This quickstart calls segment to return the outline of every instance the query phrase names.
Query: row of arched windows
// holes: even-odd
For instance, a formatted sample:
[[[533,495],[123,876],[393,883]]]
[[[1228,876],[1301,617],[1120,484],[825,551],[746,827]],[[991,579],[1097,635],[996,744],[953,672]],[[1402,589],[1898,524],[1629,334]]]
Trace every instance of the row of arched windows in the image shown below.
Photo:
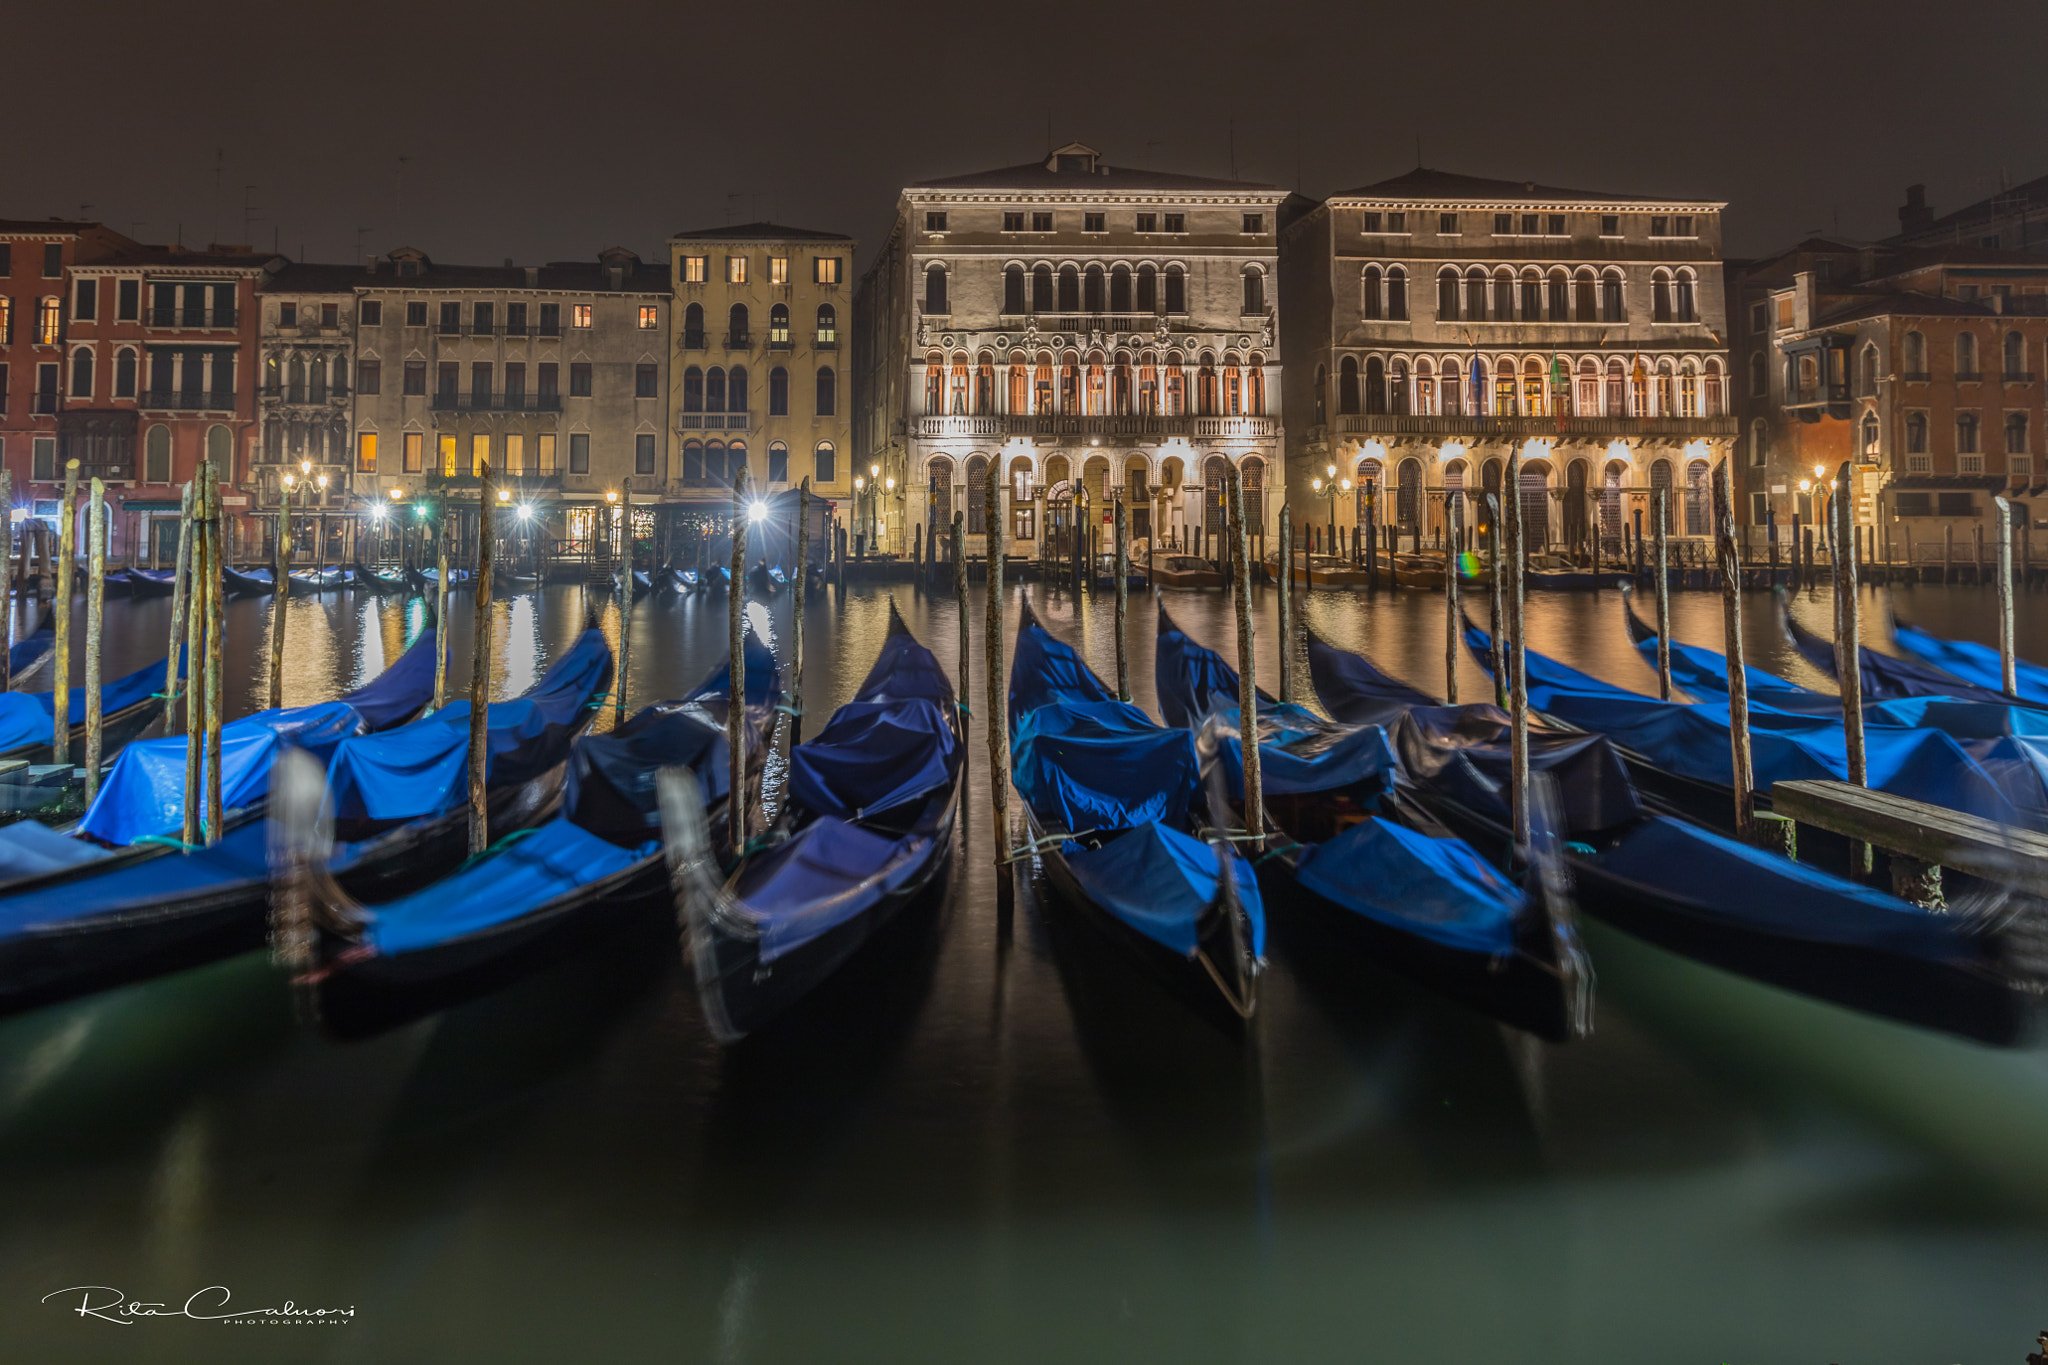
[[[682,388],[682,412],[687,413],[747,413],[750,409],[749,374],[745,366],[699,368],[693,365],[684,370]],[[768,381],[768,416],[788,416],[790,409],[790,381],[788,371],[781,365],[770,370]],[[836,372],[830,367],[821,367],[815,375],[814,412],[817,416],[836,416]]]
[[[1562,489],[1553,487],[1556,471],[1546,459],[1524,461],[1518,493],[1526,543],[1542,546],[1557,532],[1570,544],[1582,541],[1597,493],[1601,536],[1618,539],[1623,529],[1623,496],[1634,474],[1628,461],[1610,458],[1601,469],[1596,489],[1592,461],[1580,457],[1567,462]],[[1397,463],[1390,489],[1384,461],[1370,455],[1357,460],[1354,473],[1359,523],[1372,514],[1410,528],[1425,516],[1425,496],[1439,496],[1454,522],[1466,521],[1474,494],[1501,494],[1506,462],[1494,457],[1480,463],[1480,488],[1468,489],[1472,465],[1462,457],[1444,462],[1440,487],[1429,489],[1423,461],[1411,456]],[[1674,507],[1679,533],[1696,537],[1712,534],[1707,459],[1688,460],[1681,500]],[[1674,463],[1662,457],[1650,460],[1647,471],[1650,489],[1673,489]],[[1368,497],[1382,497],[1380,507],[1369,514]],[[1556,508],[1558,526],[1552,527],[1552,507]]]
[[[735,303],[728,311],[724,343],[729,346],[751,346],[750,313],[747,304]],[[682,344],[685,349],[706,349],[705,313],[701,303],[691,303],[685,309]],[[821,346],[837,346],[836,308],[829,303],[819,305],[816,311],[814,341]],[[787,306],[779,303],[770,307],[769,342],[771,346],[788,346],[791,340],[791,314]]]
[[[1364,357],[1345,355],[1338,365],[1336,409],[1339,414],[1442,416],[1570,416],[1703,417],[1721,415],[1727,409],[1724,376],[1719,358],[1636,358],[1632,365],[1619,357],[1522,356]],[[1316,424],[1325,422],[1327,373],[1318,367]]]
[[[1189,311],[1185,268],[1176,262],[1161,269],[1150,263],[1138,264],[1089,265],[1013,262],[1005,267],[1003,314],[1010,317],[1042,313],[1136,315],[1181,314]],[[934,263],[926,271],[925,313],[948,313],[947,267]],[[1265,284],[1263,268],[1253,265],[1242,271],[1243,307],[1245,314],[1263,313]]]
[[[688,484],[726,485],[736,478],[747,462],[747,446],[744,440],[692,439],[683,442],[681,478]],[[812,479],[817,484],[831,484],[836,478],[836,452],[833,442],[821,441],[814,447]],[[784,441],[773,441],[768,448],[767,483],[791,483],[788,446]]]
[[[1957,414],[1955,421],[1955,453],[1960,454],[1981,454],[1981,419],[1977,413]],[[2004,420],[2004,454],[2030,454],[2028,414],[2015,411],[2007,414]],[[1906,454],[1929,454],[1929,418],[1925,412],[1908,413],[1905,423]],[[1878,440],[1877,416],[1873,413],[1864,416],[1864,449],[1875,454]]]
[[[1008,491],[1013,504],[1030,503],[1041,489],[1051,505],[1073,500],[1078,491],[1099,507],[1112,499],[1117,473],[1106,455],[1087,456],[1077,479],[1065,454],[1046,456],[1042,477],[1035,479],[1032,456],[1013,456],[1007,467]],[[942,454],[931,456],[925,466],[934,523],[950,526],[957,496],[964,495],[965,533],[976,536],[986,533],[986,487],[991,461],[978,452],[965,459],[963,494],[956,494],[954,457]],[[1184,485],[1184,464],[1178,455],[1161,460],[1158,485],[1149,484],[1149,461],[1135,454],[1125,459],[1122,488],[1127,504],[1142,504],[1156,492],[1178,492]],[[1222,526],[1223,492],[1232,463],[1222,455],[1210,455],[1203,463],[1204,514],[1212,531]],[[1264,520],[1263,490],[1266,461],[1258,455],[1246,455],[1237,463],[1243,474],[1247,524],[1262,525]]]
[[[1981,372],[1978,335],[1973,331],[1966,329],[1957,332],[1953,342],[1956,378],[1977,377]],[[2013,330],[2005,333],[2002,346],[2003,376],[2016,380],[2029,372],[2027,339],[2021,331]],[[1903,339],[1903,370],[1909,374],[1924,375],[1929,372],[1928,351],[1924,335],[1916,330],[1907,332]],[[1865,353],[1872,379],[1866,391],[1875,393],[1875,347],[1867,347]]]
[[[295,355],[285,364],[275,354],[265,357],[263,383],[266,394],[283,397],[289,403],[325,402],[330,390],[330,363],[332,391],[337,395],[346,395],[348,383],[348,358],[337,353],[330,361],[317,357],[310,359]]]
[[[925,359],[925,415],[1032,415],[1105,416],[1264,415],[1267,401],[1264,355],[1256,352],[1241,360],[1236,352],[1226,352],[1219,367],[1215,352],[1204,351],[1192,366],[1177,351],[1166,354],[1118,352],[1111,359],[1096,351],[1084,361],[1072,351],[1057,361],[1050,353],[1040,353],[1034,362],[1017,353],[1000,374],[994,357],[985,351],[972,361],[964,351],[948,360],[936,351]]]
[[[123,347],[115,353],[112,397],[136,398],[139,379],[138,353],[132,347]],[[73,352],[70,392],[71,397],[93,397],[96,385],[96,368],[94,351],[89,347],[80,347]]]
[[[1593,268],[1473,267],[1444,266],[1437,274],[1437,320],[1622,323],[1629,319],[1624,273],[1612,267],[1596,272]],[[1649,290],[1652,322],[1697,322],[1697,277],[1691,268],[1660,269],[1653,271]],[[1406,277],[1397,266],[1382,274],[1378,266],[1367,266],[1361,276],[1363,316],[1406,318]]]

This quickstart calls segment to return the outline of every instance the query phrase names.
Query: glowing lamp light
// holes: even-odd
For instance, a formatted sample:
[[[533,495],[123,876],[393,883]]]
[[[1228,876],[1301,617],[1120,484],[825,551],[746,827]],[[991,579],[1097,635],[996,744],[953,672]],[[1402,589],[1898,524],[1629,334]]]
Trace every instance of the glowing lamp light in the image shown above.
[[[765,502],[757,500],[749,504],[748,513],[749,522],[760,523],[768,517],[768,508]]]
[[[294,475],[289,472],[284,472],[281,477],[282,486],[288,491],[295,487],[296,483],[296,479]]]
[[[510,496],[509,490],[501,488],[496,491],[496,495],[500,503],[509,502]]]
[[[301,461],[301,473],[310,476],[312,468],[312,463],[309,459]]]
[[[1325,477],[1331,480],[1336,479],[1337,470],[1335,464],[1326,464]]]
[[[891,476],[886,479],[885,487],[887,491],[893,492],[897,486],[897,482],[894,476]]]
[[[1811,481],[1806,479],[1801,479],[1799,483],[1799,488],[1802,493],[1810,491],[1811,487]]]
[[[1814,479],[1819,482],[1825,478],[1825,465],[1817,463],[1814,467]]]
[[[323,491],[328,487],[329,479],[328,475],[323,474],[318,477],[317,482],[318,487]]]
[[[1317,476],[1311,478],[1312,492],[1321,493],[1323,486],[1323,481],[1321,477]]]
[[[370,513],[373,521],[381,522],[384,518],[385,512],[385,507],[380,504],[371,506]]]
[[[427,506],[423,504],[417,507],[417,517],[424,520],[428,515],[429,510]]]
[[[863,476],[856,475],[853,482],[856,493],[864,489],[866,481]]]
[[[616,490],[607,490],[605,496],[607,503],[616,503],[618,500],[618,494]]]
[[[525,504],[521,504],[517,510],[517,515],[522,521],[530,518],[533,510],[531,505]]]
[[[400,488],[394,487],[389,490],[389,497],[394,503],[398,501],[402,498],[403,494]]]

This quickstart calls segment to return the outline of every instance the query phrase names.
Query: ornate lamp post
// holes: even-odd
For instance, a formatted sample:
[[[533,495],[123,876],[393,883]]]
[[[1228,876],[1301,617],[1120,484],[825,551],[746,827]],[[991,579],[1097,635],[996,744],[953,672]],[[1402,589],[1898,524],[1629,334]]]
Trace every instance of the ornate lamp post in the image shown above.
[[[1326,464],[1325,476],[1311,478],[1312,491],[1328,500],[1329,553],[1336,554],[1335,500],[1340,493],[1349,494],[1355,486],[1349,477],[1339,479],[1335,464]]]

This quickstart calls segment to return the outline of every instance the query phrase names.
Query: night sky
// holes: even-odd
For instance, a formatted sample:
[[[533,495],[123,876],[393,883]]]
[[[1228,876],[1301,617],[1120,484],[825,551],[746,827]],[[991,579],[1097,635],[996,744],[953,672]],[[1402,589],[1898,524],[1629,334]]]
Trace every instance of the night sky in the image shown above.
[[[122,3],[17,6],[6,21],[8,138],[0,217],[89,216],[150,241],[247,241],[303,259],[345,261],[408,242],[445,261],[584,259],[615,243],[659,260],[668,232],[760,217],[878,239],[907,180],[1022,162],[1069,138],[1090,142],[1114,163],[1222,176],[1236,174],[1322,195],[1409,170],[1417,159],[1446,170],[1596,189],[1728,199],[1729,254],[1767,253],[1814,229],[1870,238],[1893,231],[1904,185],[1924,180],[1937,213],[2048,171],[2048,108],[2038,76],[2048,45],[2048,4],[1988,2],[1950,11],[1902,0],[1790,6],[1771,0],[1706,5],[1063,4],[563,3]]]

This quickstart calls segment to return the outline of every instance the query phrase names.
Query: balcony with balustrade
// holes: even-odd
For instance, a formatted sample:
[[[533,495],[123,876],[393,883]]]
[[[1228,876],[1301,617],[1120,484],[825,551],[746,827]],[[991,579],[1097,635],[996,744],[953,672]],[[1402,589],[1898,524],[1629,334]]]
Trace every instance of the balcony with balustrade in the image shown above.
[[[924,416],[914,419],[916,436],[939,439],[1066,437],[1140,440],[1173,438],[1234,440],[1275,438],[1280,432],[1279,419],[1269,416],[997,414],[989,415]]]

